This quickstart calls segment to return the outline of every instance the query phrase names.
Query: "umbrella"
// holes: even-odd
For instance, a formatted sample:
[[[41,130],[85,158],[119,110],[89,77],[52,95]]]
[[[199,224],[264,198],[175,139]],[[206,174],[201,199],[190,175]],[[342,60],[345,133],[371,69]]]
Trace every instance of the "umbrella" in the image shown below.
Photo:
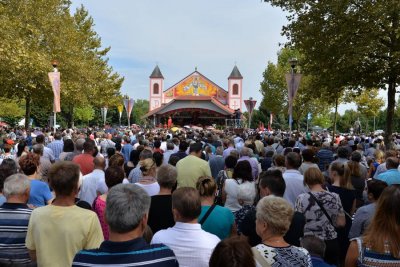
[[[170,130],[173,132],[175,132],[179,130],[179,128],[177,127],[172,127]]]

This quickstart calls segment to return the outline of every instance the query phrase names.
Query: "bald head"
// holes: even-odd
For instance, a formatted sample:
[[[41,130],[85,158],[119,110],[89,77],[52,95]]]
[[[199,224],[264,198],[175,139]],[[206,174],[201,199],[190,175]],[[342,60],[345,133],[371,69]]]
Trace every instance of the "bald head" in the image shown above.
[[[105,159],[102,157],[95,157],[93,161],[94,165],[94,168],[97,169],[104,170],[105,168]]]

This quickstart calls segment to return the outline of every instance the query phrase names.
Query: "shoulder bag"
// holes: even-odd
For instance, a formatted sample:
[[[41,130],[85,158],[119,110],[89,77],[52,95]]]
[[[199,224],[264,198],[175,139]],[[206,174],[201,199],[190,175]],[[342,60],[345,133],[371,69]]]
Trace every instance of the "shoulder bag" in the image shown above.
[[[216,206],[216,204],[213,204],[208,210],[201,220],[199,222],[200,226],[201,224],[202,226],[211,213]]]

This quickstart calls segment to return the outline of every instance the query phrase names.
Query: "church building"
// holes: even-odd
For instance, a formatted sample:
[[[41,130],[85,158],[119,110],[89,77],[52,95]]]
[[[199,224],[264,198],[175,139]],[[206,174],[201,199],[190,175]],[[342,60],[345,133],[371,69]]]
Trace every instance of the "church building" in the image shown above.
[[[195,71],[191,73],[180,81],[164,90],[164,78],[160,69],[157,65],[150,76],[149,112],[144,117],[148,118],[152,124],[157,125],[160,123],[166,123],[169,117],[171,117],[175,125],[197,125],[208,126],[214,124],[225,125],[225,119],[233,119],[237,110],[242,111],[242,82],[243,78],[237,66],[235,66],[228,78],[227,91],[213,82],[195,69]]]

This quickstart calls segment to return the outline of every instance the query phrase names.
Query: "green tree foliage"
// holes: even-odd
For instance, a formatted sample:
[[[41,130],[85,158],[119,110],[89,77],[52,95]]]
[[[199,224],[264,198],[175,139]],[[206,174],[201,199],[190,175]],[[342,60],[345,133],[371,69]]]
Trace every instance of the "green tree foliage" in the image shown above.
[[[362,92],[359,96],[355,98],[355,102],[357,106],[357,111],[362,115],[368,118],[372,118],[376,116],[381,108],[383,108],[383,107],[385,103],[383,98],[379,97],[379,90],[375,88],[375,89],[366,90]]]
[[[268,114],[271,112],[276,115],[279,114],[285,114],[285,117],[288,118],[288,91],[285,76],[290,70],[289,59],[295,57],[302,63],[302,55],[295,50],[291,50],[288,48],[283,48],[278,54],[278,60],[276,64],[269,62],[266,69],[263,74],[264,79],[261,83],[261,88],[260,90],[263,96],[263,99],[260,106],[260,109],[265,110]],[[308,113],[319,113],[323,109],[329,106],[327,98],[321,98],[316,96],[315,91],[320,90],[313,81],[313,77],[307,75],[303,75],[294,103],[293,110],[293,118],[298,130],[301,124],[301,123],[305,121]]]
[[[80,121],[84,123],[87,123],[91,120],[93,120],[95,113],[94,109],[90,106],[87,106],[83,107],[78,107],[74,109],[74,117]]]
[[[108,66],[107,54],[110,48],[102,48],[101,39],[93,29],[94,24],[93,20],[83,6],[77,9],[75,13],[71,15],[70,8],[71,2],[67,0],[26,0],[22,1],[6,0],[0,0],[0,7],[0,67],[0,82],[1,86],[0,95],[26,101],[26,117],[30,118],[31,106],[35,104],[52,106],[53,93],[46,73],[51,70],[50,61],[55,58],[60,62],[59,67],[61,74],[61,103],[62,111],[61,115],[65,115],[70,125],[73,124],[73,111],[75,107],[90,105],[94,106],[103,105],[107,102],[111,104],[119,98],[119,92],[123,79]]]
[[[386,125],[386,142],[392,132],[395,106],[395,95],[400,73],[400,1],[390,0],[366,1],[331,0],[323,1],[301,0],[264,0],[275,6],[280,6],[288,15],[289,24],[283,28],[283,33],[289,40],[287,45],[296,47],[304,56],[304,72],[317,78],[318,83],[327,90],[322,94],[333,96],[337,95],[337,90],[360,90],[364,88],[379,88],[388,90],[388,97]]]
[[[141,118],[149,111],[149,101],[144,99],[137,99],[139,100],[135,100],[135,101],[131,115],[133,119],[132,122],[139,125],[143,125],[145,123],[145,119]]]

